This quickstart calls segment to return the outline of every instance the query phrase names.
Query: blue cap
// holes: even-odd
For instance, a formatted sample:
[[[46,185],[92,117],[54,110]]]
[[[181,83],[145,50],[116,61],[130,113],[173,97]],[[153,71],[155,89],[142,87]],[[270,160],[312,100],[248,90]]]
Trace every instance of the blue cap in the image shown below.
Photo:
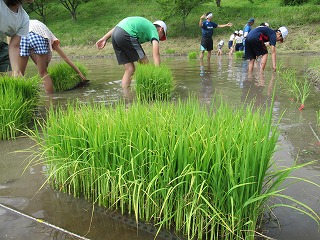
[[[248,21],[248,23],[251,23],[255,21],[254,18],[250,18]]]

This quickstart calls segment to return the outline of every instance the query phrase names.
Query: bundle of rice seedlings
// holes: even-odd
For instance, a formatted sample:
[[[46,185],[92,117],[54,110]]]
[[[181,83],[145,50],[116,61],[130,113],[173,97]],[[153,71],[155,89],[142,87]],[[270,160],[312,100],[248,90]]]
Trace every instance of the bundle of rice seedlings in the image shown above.
[[[189,52],[188,54],[188,58],[191,59],[197,59],[197,52]]]
[[[242,59],[244,55],[244,51],[236,51],[234,54],[235,58],[238,59]]]
[[[279,132],[272,119],[272,105],[265,112],[261,109],[253,110],[253,105],[236,109],[222,102],[214,102],[210,107],[201,105],[197,99],[191,98],[185,102],[179,101],[175,103],[158,101],[152,104],[137,101],[128,108],[120,104],[113,108],[100,104],[89,105],[79,103],[71,104],[65,109],[50,109],[46,122],[35,132],[35,138],[39,145],[39,154],[46,165],[48,180],[54,187],[77,197],[83,196],[104,207],[118,209],[124,214],[132,214],[138,224],[141,220],[155,224],[161,228],[174,229],[179,235],[183,235],[188,239],[221,239],[230,240],[239,239],[254,240],[264,210],[281,206],[295,209],[307,215],[319,223],[319,215],[309,207],[282,192],[291,182],[284,182],[293,170],[303,166],[279,167],[272,158],[278,140]],[[286,199],[282,205],[269,201],[272,197]]]
[[[151,64],[139,64],[136,69],[134,76],[135,82],[135,87],[137,98],[144,101],[167,100],[171,98],[174,87],[173,79],[173,75],[171,70],[168,66],[164,65],[159,66],[155,66]]]
[[[74,88],[78,86],[81,81],[81,79],[77,73],[71,66],[64,62],[60,62],[60,63],[53,65],[48,68],[48,72],[52,79],[53,83],[54,92],[69,90]],[[85,76],[87,76],[88,70],[84,65],[78,62],[75,63],[75,64],[83,74]]]
[[[33,118],[36,109],[39,102],[40,92],[39,86],[41,79],[37,76],[30,78],[21,77],[19,78],[4,75],[0,77],[0,139],[11,139],[17,136],[26,128]]]

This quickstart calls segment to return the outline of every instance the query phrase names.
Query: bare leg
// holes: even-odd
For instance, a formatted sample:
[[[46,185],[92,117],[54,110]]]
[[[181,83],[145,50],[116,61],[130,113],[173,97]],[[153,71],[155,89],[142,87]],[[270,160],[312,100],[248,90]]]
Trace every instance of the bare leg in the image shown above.
[[[208,51],[207,59],[209,63],[210,61],[212,52],[210,51]]]
[[[131,83],[131,79],[133,74],[135,70],[135,68],[134,63],[130,62],[131,63],[124,64],[125,70],[124,74],[122,78],[122,88],[127,88],[129,87]]]
[[[50,76],[47,71],[47,54],[39,55],[38,53],[36,56],[36,60],[39,74],[43,80],[44,84],[44,88],[47,94],[49,94],[53,93],[53,85],[52,80]]]
[[[266,54],[262,56],[260,66],[260,72],[262,72],[266,69],[265,68],[267,62],[268,54]]]
[[[248,67],[248,72],[251,73],[253,72],[254,65],[255,61],[255,59],[250,59]]]
[[[20,71],[23,76],[25,75],[25,71],[28,63],[29,57],[30,56],[23,56],[25,57],[20,57],[19,61],[19,65]]]
[[[203,66],[204,50],[203,49],[200,53],[199,60],[200,58],[200,66]]]

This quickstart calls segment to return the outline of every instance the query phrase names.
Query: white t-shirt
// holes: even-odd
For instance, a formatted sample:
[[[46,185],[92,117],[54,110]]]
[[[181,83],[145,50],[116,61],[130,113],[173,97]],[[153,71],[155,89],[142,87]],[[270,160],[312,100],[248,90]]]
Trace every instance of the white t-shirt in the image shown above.
[[[236,34],[232,34],[229,39],[229,41],[234,41],[235,35]]]
[[[58,45],[60,42],[49,29],[45,24],[37,20],[30,20],[29,25],[29,32],[33,32],[43,37],[44,38],[48,39],[50,43],[49,45],[52,52],[52,45],[54,42],[58,42]]]
[[[244,37],[242,36],[236,36],[235,41],[238,45],[239,44],[243,43],[243,41]]]
[[[29,17],[25,10],[20,6],[17,13],[10,10],[3,0],[0,0],[0,41],[2,41],[6,42],[6,36],[11,37],[15,35],[22,36],[27,36],[28,34],[29,22]]]

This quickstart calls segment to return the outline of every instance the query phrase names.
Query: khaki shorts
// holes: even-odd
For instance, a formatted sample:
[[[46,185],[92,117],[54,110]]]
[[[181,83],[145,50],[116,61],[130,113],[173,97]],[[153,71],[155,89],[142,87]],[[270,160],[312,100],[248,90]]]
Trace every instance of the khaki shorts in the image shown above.
[[[11,71],[11,68],[9,56],[9,49],[8,44],[4,42],[0,42],[0,72],[6,72]]]

